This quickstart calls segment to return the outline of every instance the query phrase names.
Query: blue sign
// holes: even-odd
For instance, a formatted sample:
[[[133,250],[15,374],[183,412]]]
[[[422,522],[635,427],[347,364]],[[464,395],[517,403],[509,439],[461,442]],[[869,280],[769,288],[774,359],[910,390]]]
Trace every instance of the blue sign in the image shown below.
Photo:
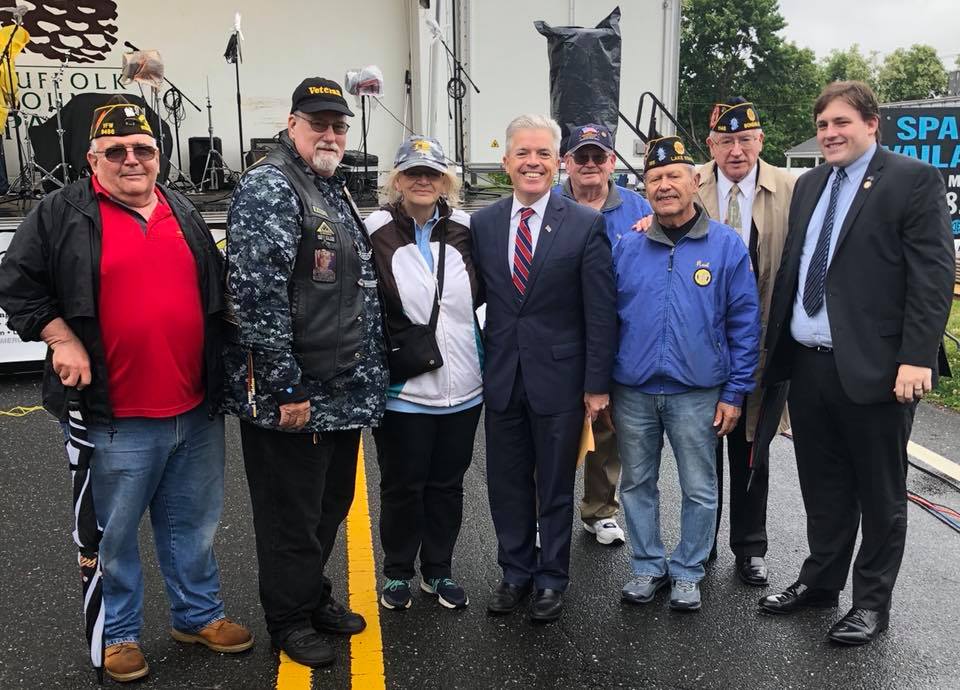
[[[881,108],[881,138],[883,145],[895,152],[922,160],[941,170],[946,188],[946,202],[952,218],[953,239],[960,241],[960,152],[960,107],[945,108],[902,107],[900,108]]]

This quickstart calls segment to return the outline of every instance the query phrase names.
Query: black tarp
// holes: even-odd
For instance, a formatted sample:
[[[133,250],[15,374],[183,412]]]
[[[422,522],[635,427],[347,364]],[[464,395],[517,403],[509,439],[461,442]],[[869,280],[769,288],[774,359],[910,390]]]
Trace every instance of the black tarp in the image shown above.
[[[157,130],[158,116],[139,95],[128,94],[97,93],[78,93],[64,105],[61,115],[64,131],[64,151],[70,170],[70,179],[76,181],[88,167],[86,156],[89,146],[89,134],[94,109],[107,104],[115,95],[120,95],[131,102],[145,108],[147,118],[159,142],[161,138]],[[57,133],[57,123],[55,113],[43,123],[29,128],[29,136],[37,163],[47,170],[52,170],[61,162]],[[169,155],[172,151],[172,139],[169,125],[161,121],[163,154],[158,181],[166,182],[170,167]],[[53,183],[44,182],[45,191],[52,191],[57,188]],[[62,174],[57,173],[56,178],[63,180]]]
[[[564,142],[572,128],[589,123],[600,124],[608,128],[615,137],[618,122],[621,56],[620,7],[616,8],[594,28],[570,26],[552,27],[542,20],[534,22],[537,31],[547,38],[550,74],[551,115],[560,125]]]

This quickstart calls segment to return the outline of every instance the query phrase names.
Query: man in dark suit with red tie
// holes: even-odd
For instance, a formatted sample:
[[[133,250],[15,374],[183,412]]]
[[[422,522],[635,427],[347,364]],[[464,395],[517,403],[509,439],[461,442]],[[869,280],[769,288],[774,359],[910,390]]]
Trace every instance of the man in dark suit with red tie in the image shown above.
[[[907,519],[906,491],[907,447],[917,401],[935,385],[938,351],[950,309],[954,271],[954,251],[942,177],[933,166],[888,151],[879,146],[879,108],[872,90],[860,81],[828,84],[814,105],[814,120],[825,163],[799,178],[791,204],[788,236],[772,299],[766,344],[770,355],[764,383],[790,380],[789,402],[810,550],[796,582],[781,593],[762,598],[759,605],[767,613],[789,613],[805,607],[834,608],[846,581],[859,527],[863,538],[853,566],[853,608],[828,631],[831,641],[850,645],[867,644],[888,626],[891,596],[904,551]]]
[[[540,623],[557,619],[562,612],[562,594],[567,588],[577,449],[585,414],[594,419],[609,406],[608,393],[617,335],[615,300],[610,244],[601,214],[550,191],[559,163],[560,129],[553,120],[539,116],[519,116],[508,126],[503,164],[513,183],[515,193],[479,211],[472,216],[473,257],[486,293],[484,402],[489,500],[498,540],[498,560],[504,574],[487,607],[492,615],[511,613],[535,590],[529,616]],[[535,545],[538,521],[541,547],[538,557]]]

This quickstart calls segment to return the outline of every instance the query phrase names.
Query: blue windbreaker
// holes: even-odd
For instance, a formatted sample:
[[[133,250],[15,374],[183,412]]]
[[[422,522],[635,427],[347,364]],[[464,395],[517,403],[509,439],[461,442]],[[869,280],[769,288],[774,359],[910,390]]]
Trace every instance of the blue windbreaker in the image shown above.
[[[616,185],[610,179],[607,199],[600,211],[604,217],[606,230],[612,245],[615,245],[622,235],[632,231],[633,226],[640,218],[653,214],[652,209],[646,199],[639,194],[626,188]],[[555,185],[552,191],[576,201],[572,193],[569,178],[561,185]]]
[[[739,406],[754,387],[753,373],[758,364],[760,328],[757,286],[745,245],[732,229],[709,218],[701,209],[699,219],[689,233],[673,246],[656,220],[646,233],[625,232],[613,251],[617,291],[617,306],[620,323],[619,344],[613,376],[616,382],[650,394],[674,394],[696,389],[722,386],[721,401]]]

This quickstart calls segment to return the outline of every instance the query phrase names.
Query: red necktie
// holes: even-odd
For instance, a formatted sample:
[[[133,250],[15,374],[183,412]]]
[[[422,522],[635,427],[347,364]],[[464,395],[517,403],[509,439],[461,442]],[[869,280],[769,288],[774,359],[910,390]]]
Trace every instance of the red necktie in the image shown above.
[[[536,212],[531,208],[521,208],[520,213],[520,219],[517,230],[514,252],[512,277],[514,285],[520,297],[525,295],[526,288],[533,256],[532,235],[527,221]]]

